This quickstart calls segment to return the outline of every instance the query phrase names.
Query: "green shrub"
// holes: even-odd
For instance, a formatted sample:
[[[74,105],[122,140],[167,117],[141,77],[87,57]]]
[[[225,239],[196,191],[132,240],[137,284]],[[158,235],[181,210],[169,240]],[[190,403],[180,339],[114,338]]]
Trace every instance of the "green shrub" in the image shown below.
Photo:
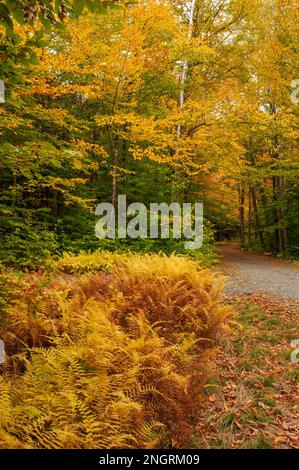
[[[35,269],[36,267],[47,265],[51,257],[58,250],[58,244],[54,233],[44,229],[41,227],[36,227],[26,224],[18,224],[11,233],[5,235],[3,238],[0,249],[0,258],[2,263],[23,268]]]

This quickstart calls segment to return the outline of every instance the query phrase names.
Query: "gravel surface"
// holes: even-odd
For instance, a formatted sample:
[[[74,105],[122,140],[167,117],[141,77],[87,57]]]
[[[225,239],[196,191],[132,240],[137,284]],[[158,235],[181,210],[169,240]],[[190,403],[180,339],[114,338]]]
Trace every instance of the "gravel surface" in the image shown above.
[[[266,293],[281,299],[299,302],[299,267],[291,262],[271,258],[264,255],[260,255],[240,249],[236,244],[227,244],[225,245],[220,245],[218,251],[223,257],[220,266],[221,270],[229,277],[225,288],[226,292],[233,295],[259,293]]]

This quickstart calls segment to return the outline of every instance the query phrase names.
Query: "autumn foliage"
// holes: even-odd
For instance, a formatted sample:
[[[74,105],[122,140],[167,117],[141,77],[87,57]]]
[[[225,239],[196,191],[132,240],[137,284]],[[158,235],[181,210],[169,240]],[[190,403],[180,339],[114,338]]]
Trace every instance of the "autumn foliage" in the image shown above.
[[[1,447],[24,448],[92,448],[182,446],[189,444],[201,405],[202,392],[208,377],[211,361],[217,345],[217,336],[223,324],[231,315],[230,309],[220,303],[219,295],[223,279],[181,257],[133,256],[113,259],[112,255],[109,273],[91,273],[72,276],[61,274],[49,281],[39,276],[19,292],[7,307],[7,315],[0,332],[7,345],[8,360],[1,378],[0,433]]]
[[[220,335],[232,312],[221,300],[222,277],[204,268],[215,262],[215,242],[239,237],[242,247],[286,257],[299,258],[299,171],[298,148],[299,127],[298,84],[299,17],[298,0],[137,0],[132,2],[108,0],[0,0],[0,80],[5,83],[5,96],[0,97],[0,340],[4,339],[7,356],[0,373],[0,448],[59,448],[174,447],[191,446],[195,429],[208,430],[209,422],[197,426],[203,402],[214,384],[206,384]],[[118,216],[118,195],[125,194],[128,204],[139,202],[150,208],[150,203],[204,203],[204,245],[198,250],[185,250],[183,238],[98,239],[95,234],[96,219],[95,208],[101,202],[111,202]],[[223,409],[215,419],[216,428],[223,410],[224,428],[238,427],[237,401],[230,413]],[[207,438],[200,443],[219,447],[219,441],[211,442]]]

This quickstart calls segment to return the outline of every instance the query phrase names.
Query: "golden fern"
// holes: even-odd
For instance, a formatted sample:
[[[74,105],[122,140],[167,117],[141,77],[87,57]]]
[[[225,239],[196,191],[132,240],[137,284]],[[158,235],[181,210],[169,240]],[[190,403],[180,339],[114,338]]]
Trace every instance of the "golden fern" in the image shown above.
[[[81,254],[77,257],[68,255],[54,264],[55,269],[71,273],[85,273],[66,277],[58,272],[50,275],[49,281],[28,278],[12,303],[8,305],[1,336],[5,339],[9,358],[0,381],[0,448],[80,448],[157,447],[170,444],[172,439],[179,445],[185,445],[190,437],[190,427],[200,409],[199,395],[203,389],[222,325],[233,312],[220,302],[221,277],[182,257],[153,255],[123,255],[98,252],[91,255]]]

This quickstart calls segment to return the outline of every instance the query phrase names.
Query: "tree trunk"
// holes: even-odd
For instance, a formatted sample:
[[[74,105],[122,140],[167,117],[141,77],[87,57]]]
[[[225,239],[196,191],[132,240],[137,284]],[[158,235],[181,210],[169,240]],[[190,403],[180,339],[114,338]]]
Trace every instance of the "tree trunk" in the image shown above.
[[[252,198],[253,206],[254,210],[255,222],[256,227],[259,238],[259,240],[263,249],[265,250],[266,248],[265,244],[263,231],[261,226],[259,214],[257,201],[255,189],[252,189]]]
[[[182,70],[180,80],[180,86],[179,101],[178,105],[180,112],[184,106],[185,100],[185,84],[187,76],[188,68],[188,61],[184,59],[182,66]],[[172,192],[172,199],[174,199],[174,193],[177,201],[179,199],[179,186],[180,179],[184,177],[182,173],[178,170],[174,170],[174,182]],[[188,30],[187,39],[191,39],[193,30],[194,15],[196,3],[196,0],[192,0],[190,7],[188,22],[188,26],[189,26]],[[182,125],[180,122],[177,126],[177,139],[179,142],[182,132]]]
[[[286,251],[287,245],[287,231],[284,225],[284,209],[282,206],[282,201],[284,190],[284,178],[280,176],[274,176],[273,179],[273,198],[276,203],[276,207],[275,212],[276,212],[277,232],[276,230],[277,235],[278,249],[280,254],[282,254]]]
[[[281,214],[283,221],[282,234],[284,249],[284,251],[286,251],[288,247],[288,235],[287,230],[284,219],[285,213],[285,207],[282,207],[281,210]],[[285,178],[283,175],[281,178],[281,197],[285,196],[284,195],[285,187]]]
[[[252,205],[251,192],[251,188],[249,188],[248,195],[248,243],[251,244],[252,240]]]
[[[278,249],[281,254],[284,252],[283,241],[281,226],[282,225],[281,212],[281,208],[279,207],[280,201],[280,191],[281,193],[280,186],[280,177],[278,177],[280,176],[274,177],[274,195],[276,203],[276,215],[278,228],[277,229]]]
[[[179,109],[182,109],[184,105],[185,101],[185,90],[184,90],[186,78],[187,78],[188,65],[188,61],[184,59],[183,63],[181,76],[180,81],[180,88],[179,105]],[[192,2],[190,6],[190,10],[188,22],[189,27],[188,32],[187,38],[191,40],[193,28],[194,13],[196,4],[196,0],[192,0]],[[182,126],[180,122],[177,127],[177,135],[178,139],[180,138],[182,131]]]
[[[113,158],[112,177],[112,204],[115,208],[116,206],[117,192],[117,178],[118,158],[118,143],[116,138],[113,151]]]
[[[245,242],[245,190],[243,185],[239,188],[238,193],[239,191],[239,209],[240,227],[240,231],[241,245],[243,246]]]

